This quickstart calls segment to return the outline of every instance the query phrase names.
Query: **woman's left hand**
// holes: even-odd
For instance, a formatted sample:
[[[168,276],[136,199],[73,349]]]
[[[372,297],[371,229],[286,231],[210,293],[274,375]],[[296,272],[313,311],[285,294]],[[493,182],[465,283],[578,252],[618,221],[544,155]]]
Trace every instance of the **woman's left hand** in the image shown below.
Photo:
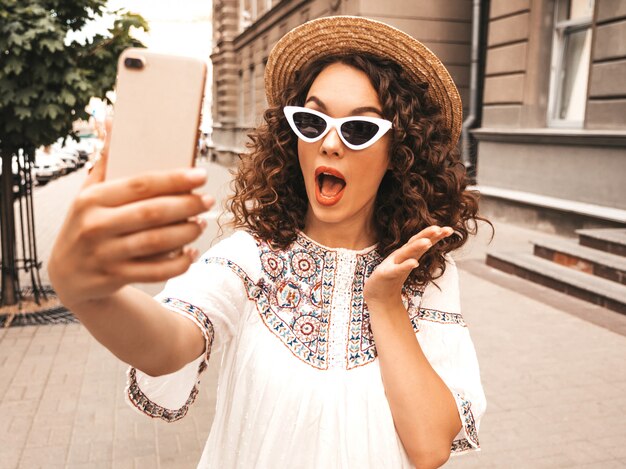
[[[401,302],[401,296],[402,288],[411,271],[419,265],[419,259],[437,242],[453,233],[453,229],[449,227],[441,227],[434,225],[426,228],[411,238],[406,244],[394,251],[377,266],[366,282],[364,290],[364,298],[370,308],[374,305],[389,305]]]

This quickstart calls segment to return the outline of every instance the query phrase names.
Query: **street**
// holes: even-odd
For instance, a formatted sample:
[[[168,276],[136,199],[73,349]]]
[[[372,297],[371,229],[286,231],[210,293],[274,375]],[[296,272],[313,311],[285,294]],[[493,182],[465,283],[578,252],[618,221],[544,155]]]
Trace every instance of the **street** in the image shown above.
[[[479,433],[482,452],[452,458],[445,468],[585,468],[612,469],[626,466],[626,317],[484,266],[488,230],[483,230],[480,236],[455,257],[460,269],[462,310],[477,349],[488,406]],[[212,421],[220,357],[215,356],[203,379],[200,395],[185,418],[173,424],[154,421],[133,411],[124,401],[125,365],[100,345],[79,324],[0,329],[0,468],[193,468],[197,464]],[[47,284],[46,260],[66,209],[85,178],[84,169],[35,190],[36,230],[40,257],[44,262],[41,279]],[[221,201],[228,192],[229,174],[222,166],[206,163],[209,173],[206,189]],[[496,224],[496,243],[526,243],[534,233],[504,224]],[[207,249],[218,230],[212,211],[209,227],[197,244],[200,251]],[[147,292],[156,293],[160,285],[142,285]]]

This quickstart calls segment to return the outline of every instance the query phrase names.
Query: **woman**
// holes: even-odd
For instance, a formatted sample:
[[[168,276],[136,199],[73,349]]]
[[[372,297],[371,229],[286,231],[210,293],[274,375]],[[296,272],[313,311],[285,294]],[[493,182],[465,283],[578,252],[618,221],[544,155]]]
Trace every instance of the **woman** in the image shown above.
[[[190,267],[193,253],[181,248],[198,236],[202,227],[194,217],[212,205],[212,199],[189,192],[205,181],[198,171],[146,175],[121,182],[101,182],[101,168],[96,170],[70,211],[50,261],[50,275],[60,297],[99,341],[130,365],[128,399],[140,412],[172,422],[184,416],[198,391],[198,380],[212,352],[223,351],[215,419],[199,467],[244,468],[440,467],[452,454],[479,448],[477,432],[486,405],[474,348],[459,309],[458,276],[449,252],[463,245],[478,217],[476,197],[464,191],[466,178],[455,151],[461,120],[459,96],[446,70],[432,53],[408,35],[381,23],[355,17],[332,17],[312,21],[288,33],[271,52],[266,69],[266,92],[269,104],[264,123],[251,136],[250,154],[243,156],[230,205],[238,231],[212,248]],[[128,285],[132,282],[170,279],[155,301]]]

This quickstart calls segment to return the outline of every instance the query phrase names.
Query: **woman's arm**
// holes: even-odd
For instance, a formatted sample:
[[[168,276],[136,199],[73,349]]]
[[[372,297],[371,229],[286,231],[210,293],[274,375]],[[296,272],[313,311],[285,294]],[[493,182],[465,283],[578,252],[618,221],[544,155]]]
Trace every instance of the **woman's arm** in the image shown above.
[[[423,352],[417,339],[401,296],[402,287],[411,270],[417,267],[419,258],[435,243],[452,233],[452,229],[433,226],[424,230],[410,240],[407,244],[390,255],[374,271],[365,286],[365,298],[370,314],[370,322],[376,345],[384,387],[398,434],[412,462],[418,469],[440,467],[448,460],[452,442],[462,427],[456,404],[451,391],[432,367]]]
[[[437,468],[444,464],[449,458],[452,441],[461,429],[461,422],[455,401],[450,390],[429,363],[418,342],[406,309],[400,299],[394,304],[379,305],[374,302],[368,305],[372,330],[376,345],[384,387],[398,434],[413,464],[418,468]]]
[[[95,337],[121,359],[153,376],[174,371],[200,355],[204,349],[204,336],[191,321],[166,309],[147,295],[128,285],[138,282],[160,282],[186,272],[197,253],[184,247],[199,236],[206,224],[195,221],[195,217],[213,206],[213,199],[191,192],[206,183],[206,172],[198,169],[184,169],[168,172],[159,172],[111,181],[104,181],[106,149],[102,158],[97,164],[71,205],[54,245],[48,265],[50,279],[62,303],[73,312]]]
[[[205,339],[200,329],[190,320],[167,309],[149,295],[132,286],[125,286],[113,294],[99,299],[85,301],[71,306],[72,311],[95,338],[121,360],[151,376],[158,376],[174,372],[193,360],[205,352]]]

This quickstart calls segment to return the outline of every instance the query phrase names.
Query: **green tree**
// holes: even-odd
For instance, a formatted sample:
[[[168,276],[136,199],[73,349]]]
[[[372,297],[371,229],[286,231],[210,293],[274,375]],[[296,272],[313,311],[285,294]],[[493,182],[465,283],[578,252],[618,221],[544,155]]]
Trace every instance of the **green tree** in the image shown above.
[[[0,0],[0,156],[2,160],[2,179],[0,185],[0,216],[2,247],[2,290],[1,305],[15,304],[18,300],[15,260],[15,230],[12,183],[12,158],[21,148],[29,158],[33,157],[35,148],[53,143],[60,138],[72,135],[72,125],[75,120],[89,118],[85,109],[91,97],[106,98],[105,93],[113,88],[115,82],[117,58],[126,47],[143,47],[142,43],[131,36],[132,28],[148,29],[147,23],[141,16],[119,10],[112,13],[116,19],[106,35],[97,35],[83,44],[76,42],[66,43],[68,33],[81,30],[87,23],[105,14],[107,0]]]

